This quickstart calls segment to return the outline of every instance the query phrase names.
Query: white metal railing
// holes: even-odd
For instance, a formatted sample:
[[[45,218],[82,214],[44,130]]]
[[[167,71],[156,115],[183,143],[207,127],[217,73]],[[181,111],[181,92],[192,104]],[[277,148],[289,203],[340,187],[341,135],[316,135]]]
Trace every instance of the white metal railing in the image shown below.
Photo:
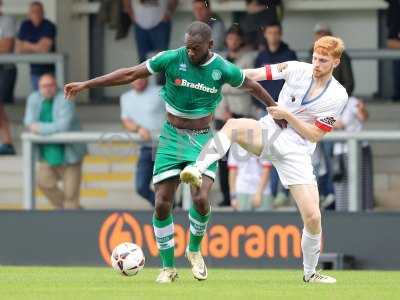
[[[48,136],[43,136],[27,133],[22,133],[23,151],[23,183],[24,195],[23,200],[24,208],[28,210],[35,209],[36,205],[35,198],[35,163],[36,159],[34,151],[35,145],[39,144],[56,143],[99,143],[110,142],[114,137],[118,137],[118,142],[137,143],[141,143],[140,137],[136,134],[124,132],[111,133],[93,132],[70,132],[68,133],[61,133]],[[325,136],[325,140],[343,141],[348,143],[348,160],[349,200],[349,211],[360,211],[362,207],[361,203],[360,182],[359,178],[360,166],[360,149],[359,145],[362,140],[375,141],[400,142],[400,131],[364,131],[357,133],[342,132],[338,131]]]
[[[45,63],[54,64],[55,68],[56,74],[55,74],[58,86],[61,87],[65,84],[66,80],[66,62],[67,58],[65,54],[53,53],[46,54],[0,54],[0,64],[5,64],[14,63],[12,64],[21,63]]]

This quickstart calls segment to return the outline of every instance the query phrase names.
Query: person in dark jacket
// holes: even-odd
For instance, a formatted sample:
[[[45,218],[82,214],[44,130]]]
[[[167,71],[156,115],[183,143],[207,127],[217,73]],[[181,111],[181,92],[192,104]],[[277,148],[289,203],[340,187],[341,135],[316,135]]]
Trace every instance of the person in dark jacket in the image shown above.
[[[266,49],[260,52],[259,53],[255,61],[255,68],[264,66],[268,64],[275,64],[293,60],[297,60],[296,52],[292,51],[286,43],[282,41],[282,27],[280,23],[275,22],[265,26],[263,34],[265,39],[266,45]],[[273,99],[278,100],[279,94],[281,90],[285,80],[273,80],[261,82],[261,85],[269,92]],[[255,104],[261,107],[258,103]]]

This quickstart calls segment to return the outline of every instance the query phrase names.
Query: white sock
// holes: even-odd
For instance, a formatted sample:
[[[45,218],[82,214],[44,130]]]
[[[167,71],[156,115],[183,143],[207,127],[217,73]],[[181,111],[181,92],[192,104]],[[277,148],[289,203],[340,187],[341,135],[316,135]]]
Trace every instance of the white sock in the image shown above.
[[[321,233],[314,235],[310,233],[304,228],[303,231],[301,244],[303,255],[303,262],[305,279],[308,280],[312,274],[316,273],[316,266],[317,266],[320,253],[321,243]]]
[[[225,156],[231,145],[231,141],[226,134],[221,131],[219,131],[206,145],[201,152],[195,164],[201,173],[204,173],[210,165],[217,161]]]

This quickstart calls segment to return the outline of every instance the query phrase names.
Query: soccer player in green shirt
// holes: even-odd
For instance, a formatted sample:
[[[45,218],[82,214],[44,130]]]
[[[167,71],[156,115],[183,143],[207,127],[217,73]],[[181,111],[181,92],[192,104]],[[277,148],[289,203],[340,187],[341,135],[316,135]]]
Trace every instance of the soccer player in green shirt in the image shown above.
[[[161,95],[166,104],[167,118],[161,132],[153,173],[153,180],[156,195],[155,210],[153,217],[153,226],[163,268],[155,282],[168,283],[174,281],[177,277],[174,258],[174,226],[171,212],[175,192],[180,182],[179,175],[182,169],[187,165],[195,163],[196,159],[202,148],[212,137],[210,126],[214,111],[221,99],[221,86],[226,83],[234,87],[244,89],[268,106],[276,106],[275,102],[267,92],[256,82],[247,78],[240,69],[212,51],[213,42],[211,38],[211,29],[207,24],[200,22],[194,22],[187,28],[185,36],[185,46],[180,48],[161,52],[145,62],[133,67],[120,69],[106,75],[82,82],[74,82],[66,85],[64,91],[67,98],[73,98],[81,91],[92,88],[127,84],[139,78],[143,78],[159,72],[166,72],[166,83],[161,91]],[[191,188],[193,206],[189,209],[190,232],[190,241],[186,252],[186,256],[191,264],[194,277],[199,280],[205,280],[207,276],[207,269],[200,251],[200,244],[206,229],[210,216],[210,205],[208,199],[208,195],[214,180],[217,163],[211,165],[205,173],[200,188]]]

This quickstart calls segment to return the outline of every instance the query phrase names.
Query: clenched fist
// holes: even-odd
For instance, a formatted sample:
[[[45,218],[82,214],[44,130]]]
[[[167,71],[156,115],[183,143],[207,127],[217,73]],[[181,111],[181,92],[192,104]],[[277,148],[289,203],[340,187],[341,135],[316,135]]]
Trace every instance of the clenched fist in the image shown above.
[[[87,89],[86,82],[71,82],[73,83],[66,84],[64,87],[64,92],[65,98],[71,100],[76,97],[77,94],[82,91],[86,89]]]

